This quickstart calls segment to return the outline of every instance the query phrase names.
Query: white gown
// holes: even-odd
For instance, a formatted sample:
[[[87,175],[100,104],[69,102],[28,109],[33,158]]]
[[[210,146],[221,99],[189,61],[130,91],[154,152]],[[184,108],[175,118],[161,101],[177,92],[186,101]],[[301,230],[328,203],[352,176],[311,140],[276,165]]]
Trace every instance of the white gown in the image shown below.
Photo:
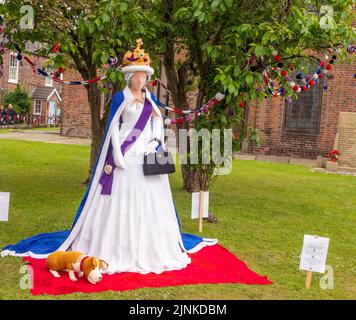
[[[114,171],[112,190],[111,195],[101,195],[102,187],[100,183],[95,191],[93,201],[82,227],[68,250],[80,251],[104,260],[108,262],[109,268],[102,273],[111,274],[121,272],[136,272],[144,274],[151,272],[158,274],[170,270],[178,270],[186,267],[191,262],[191,258],[181,247],[182,240],[173,202],[168,176],[162,175],[144,176],[142,167],[143,157],[148,140],[152,138],[151,116],[142,133],[124,156],[127,168],[116,167]],[[120,141],[124,141],[129,132],[125,127],[132,128],[135,124],[143,108],[143,103],[134,102],[122,111],[123,122],[120,132]]]

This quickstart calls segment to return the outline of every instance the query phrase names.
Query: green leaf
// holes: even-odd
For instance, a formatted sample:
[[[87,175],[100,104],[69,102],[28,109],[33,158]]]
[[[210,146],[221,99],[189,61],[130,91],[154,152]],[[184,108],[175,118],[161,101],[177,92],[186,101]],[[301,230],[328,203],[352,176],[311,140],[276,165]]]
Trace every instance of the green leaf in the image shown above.
[[[220,2],[220,0],[214,0],[211,5],[212,8],[215,8],[219,6]]]
[[[223,125],[225,125],[227,122],[226,116],[223,114],[221,114],[220,120]]]
[[[194,12],[193,17],[197,17],[201,15],[202,12],[197,10],[197,11]]]
[[[224,2],[227,8],[231,8],[233,4],[233,0],[224,0]]]
[[[110,21],[110,16],[108,14],[104,13],[102,16],[102,21],[105,23]]]
[[[95,31],[96,27],[95,23],[94,22],[90,22],[92,23],[89,23],[89,33],[91,34]]]
[[[239,27],[239,31],[243,32],[250,29],[251,27],[251,25],[249,24],[241,24]]]
[[[252,74],[247,74],[245,79],[247,84],[250,86],[253,84],[254,78]]]
[[[111,72],[109,76],[110,80],[115,81],[116,79],[116,73],[115,72]]]
[[[120,5],[120,9],[123,13],[124,12],[127,10],[128,6],[128,4],[124,2],[123,1]]]
[[[231,83],[230,83],[228,87],[229,93],[232,94],[234,93],[235,89],[234,85]]]
[[[107,59],[108,59],[107,53],[102,53],[100,59],[101,63],[103,64],[107,63]]]
[[[240,67],[237,65],[236,65],[234,69],[234,77],[237,78],[241,71]]]
[[[255,48],[255,53],[256,57],[260,57],[264,55],[265,53],[265,48],[263,46],[259,45],[258,44]]]

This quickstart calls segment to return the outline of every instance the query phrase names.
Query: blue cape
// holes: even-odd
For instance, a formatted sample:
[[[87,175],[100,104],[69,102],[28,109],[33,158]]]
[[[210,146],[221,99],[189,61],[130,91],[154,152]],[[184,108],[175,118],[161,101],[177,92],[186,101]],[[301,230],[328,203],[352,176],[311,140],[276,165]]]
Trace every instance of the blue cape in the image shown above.
[[[49,254],[59,249],[68,238],[71,232],[76,225],[78,220],[80,217],[87,200],[98,164],[99,159],[103,156],[106,157],[106,154],[102,155],[104,143],[107,137],[111,123],[119,109],[123,104],[125,97],[124,93],[127,88],[118,92],[114,95],[111,103],[109,119],[108,119],[104,136],[101,144],[99,153],[93,171],[93,176],[87,188],[83,198],[76,213],[71,229],[48,233],[42,233],[22,240],[16,244],[9,245],[3,248],[1,256],[11,255],[14,256],[30,256],[34,258],[44,258]],[[205,238],[192,234],[183,233],[181,232],[184,248],[189,253],[193,253],[208,245],[213,245],[217,243],[217,239]],[[175,205],[173,200],[177,221],[180,231],[181,231],[181,225]],[[152,92],[150,96],[157,109],[157,101],[155,96]]]

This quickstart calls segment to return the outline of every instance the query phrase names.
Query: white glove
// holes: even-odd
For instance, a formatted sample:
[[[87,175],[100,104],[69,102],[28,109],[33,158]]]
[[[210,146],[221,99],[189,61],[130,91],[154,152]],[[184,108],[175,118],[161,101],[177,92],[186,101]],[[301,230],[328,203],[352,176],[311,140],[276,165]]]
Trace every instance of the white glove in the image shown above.
[[[152,139],[155,138],[161,140],[162,127],[162,123],[161,119],[157,116],[153,116],[152,119]],[[151,153],[156,151],[157,146],[158,148],[159,142],[155,140],[148,142],[146,149],[145,154]]]
[[[145,150],[145,154],[147,154],[155,152],[157,147],[158,147],[159,143],[158,141],[150,141],[147,145]]]
[[[121,151],[121,147],[120,134],[119,125],[117,124],[111,124],[113,125],[112,132],[111,140],[113,149],[113,156],[116,167],[117,166],[125,169],[126,168],[126,164],[122,153]]]
[[[154,116],[153,118],[152,116],[152,138],[156,138],[160,140],[161,140],[162,128],[162,121],[158,116]]]

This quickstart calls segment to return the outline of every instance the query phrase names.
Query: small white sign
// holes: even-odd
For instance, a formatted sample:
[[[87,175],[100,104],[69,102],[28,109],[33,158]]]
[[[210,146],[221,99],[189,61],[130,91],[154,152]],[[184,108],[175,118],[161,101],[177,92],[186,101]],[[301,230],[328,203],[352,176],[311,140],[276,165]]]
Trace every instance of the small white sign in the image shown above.
[[[304,239],[301,257],[299,269],[303,270],[310,271],[314,272],[325,273],[327,253],[328,253],[329,238],[309,235],[304,235]]]
[[[199,218],[199,214],[200,196],[200,192],[193,192],[192,195],[191,219],[195,219]],[[203,218],[208,217],[209,199],[209,191],[204,191],[206,192],[203,192],[204,197],[203,202]]]
[[[0,221],[8,221],[9,208],[10,192],[0,192]]]

